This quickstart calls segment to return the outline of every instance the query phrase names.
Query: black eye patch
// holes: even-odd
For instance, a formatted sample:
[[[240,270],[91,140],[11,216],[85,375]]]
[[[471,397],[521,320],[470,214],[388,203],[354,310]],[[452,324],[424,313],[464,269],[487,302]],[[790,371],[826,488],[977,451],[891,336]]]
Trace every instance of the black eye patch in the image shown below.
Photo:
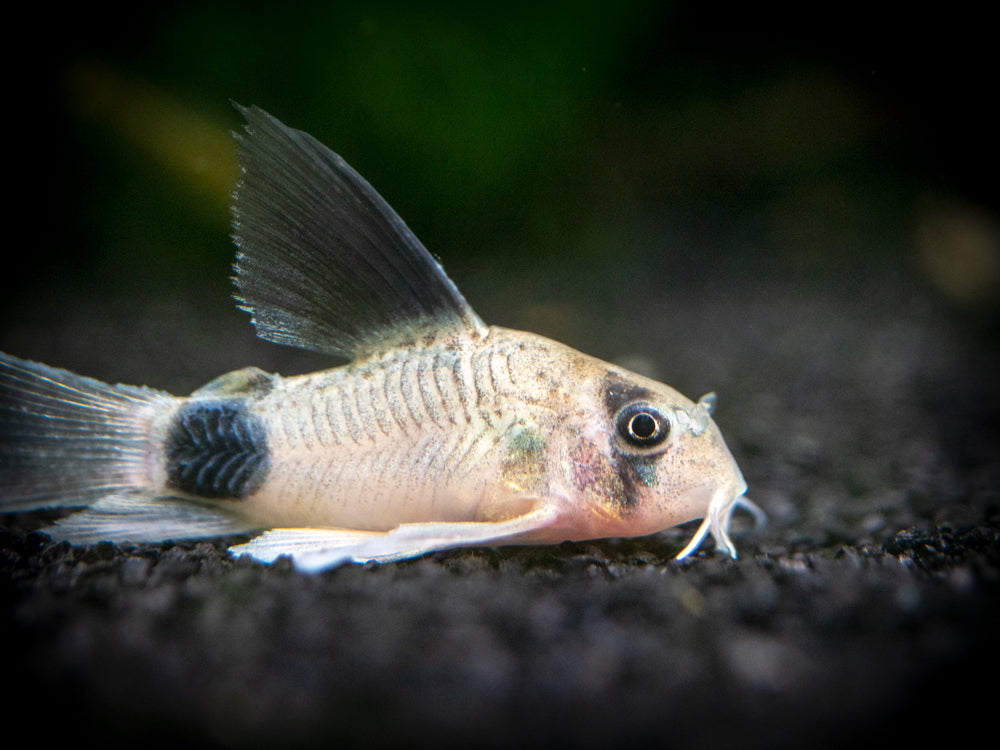
[[[655,401],[656,395],[647,388],[630,384],[621,380],[613,372],[608,372],[602,383],[604,402],[608,415],[613,416],[619,412],[625,405],[638,401]]]

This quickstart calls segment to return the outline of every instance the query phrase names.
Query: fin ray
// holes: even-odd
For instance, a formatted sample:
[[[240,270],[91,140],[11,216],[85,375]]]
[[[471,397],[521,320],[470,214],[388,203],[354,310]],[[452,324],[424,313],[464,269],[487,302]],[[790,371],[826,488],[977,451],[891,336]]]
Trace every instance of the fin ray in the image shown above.
[[[269,563],[284,555],[290,556],[297,569],[307,572],[318,572],[350,562],[359,563],[374,562],[387,563],[420,556],[429,552],[466,546],[514,544],[517,538],[547,526],[555,519],[557,512],[549,506],[543,506],[521,516],[501,522],[412,523],[401,525],[387,532],[361,531],[346,529],[279,528],[270,530],[244,544],[230,548],[230,553],[237,556],[248,555],[260,561]]]
[[[73,505],[84,505],[107,492],[131,487],[144,470],[149,450],[149,427],[154,411],[173,400],[170,395],[150,388],[108,384],[66,371],[0,353],[0,512]]]
[[[440,266],[388,204],[344,160],[308,134],[288,127],[257,107],[236,106],[246,119],[246,133],[236,135],[240,148],[241,177],[232,203],[232,234],[238,250],[234,277],[239,305],[250,313],[259,337],[268,341],[355,358],[398,344],[436,330],[486,330],[484,325]]]
[[[88,544],[102,541],[119,542],[158,542],[175,539],[194,539],[242,533],[258,529],[260,525],[254,525],[225,513],[221,507],[210,507],[180,498],[155,495],[142,491],[107,494],[87,508],[57,521],[43,530],[58,541],[66,540],[74,544]]]

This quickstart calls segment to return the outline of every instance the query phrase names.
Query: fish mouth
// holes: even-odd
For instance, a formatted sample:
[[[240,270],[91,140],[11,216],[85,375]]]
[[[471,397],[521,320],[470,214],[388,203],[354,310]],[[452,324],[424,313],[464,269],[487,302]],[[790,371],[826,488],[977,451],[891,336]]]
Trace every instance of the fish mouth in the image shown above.
[[[697,551],[710,531],[718,549],[724,551],[733,559],[737,559],[737,551],[729,535],[729,528],[733,512],[741,506],[753,515],[759,528],[766,520],[766,513],[744,495],[748,486],[740,477],[741,490],[735,493],[727,486],[720,489],[710,502],[708,511],[694,536],[681,552],[676,556],[676,560],[682,560]]]

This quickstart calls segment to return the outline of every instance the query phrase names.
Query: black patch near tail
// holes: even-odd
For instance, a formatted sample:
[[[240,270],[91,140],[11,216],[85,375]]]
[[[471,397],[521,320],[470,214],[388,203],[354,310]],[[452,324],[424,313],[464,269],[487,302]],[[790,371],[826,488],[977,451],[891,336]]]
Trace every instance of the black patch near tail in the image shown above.
[[[260,417],[250,412],[242,399],[191,401],[180,409],[169,429],[166,448],[168,483],[172,488],[200,497],[220,499],[242,499],[260,487],[267,473],[269,458],[265,428]]]

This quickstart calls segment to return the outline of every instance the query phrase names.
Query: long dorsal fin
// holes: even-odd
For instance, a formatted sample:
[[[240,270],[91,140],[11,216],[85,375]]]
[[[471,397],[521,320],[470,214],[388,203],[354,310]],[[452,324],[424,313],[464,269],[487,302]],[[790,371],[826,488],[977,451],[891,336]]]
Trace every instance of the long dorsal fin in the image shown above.
[[[440,266],[388,204],[342,158],[304,132],[291,129],[261,109],[236,106],[246,119],[246,134],[237,134],[241,175],[232,203],[232,236],[238,248],[234,277],[239,305],[251,314],[258,336],[269,341],[357,359],[433,332],[473,330],[482,333],[487,329]]]

